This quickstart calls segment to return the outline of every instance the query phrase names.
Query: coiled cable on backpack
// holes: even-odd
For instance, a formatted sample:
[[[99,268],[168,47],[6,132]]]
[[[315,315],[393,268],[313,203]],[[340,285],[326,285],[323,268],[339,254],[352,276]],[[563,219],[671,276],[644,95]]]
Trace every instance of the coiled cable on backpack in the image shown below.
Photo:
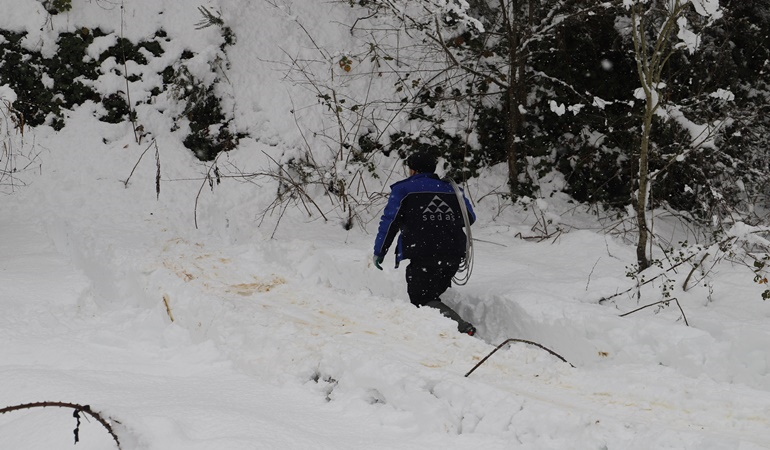
[[[465,257],[461,261],[458,271],[452,279],[453,282],[458,285],[465,285],[470,278],[473,266],[473,241],[469,216],[464,197],[458,185],[450,177],[448,180],[454,190],[457,197],[461,212],[463,217],[466,233],[466,248]]]

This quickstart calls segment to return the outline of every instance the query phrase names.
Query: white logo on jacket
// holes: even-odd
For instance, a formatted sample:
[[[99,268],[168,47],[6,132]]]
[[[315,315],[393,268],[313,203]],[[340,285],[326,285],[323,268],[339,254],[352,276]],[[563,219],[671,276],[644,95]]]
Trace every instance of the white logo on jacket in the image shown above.
[[[423,221],[455,221],[454,212],[448,204],[437,195],[436,194],[428,205],[423,211],[423,216],[422,214]]]

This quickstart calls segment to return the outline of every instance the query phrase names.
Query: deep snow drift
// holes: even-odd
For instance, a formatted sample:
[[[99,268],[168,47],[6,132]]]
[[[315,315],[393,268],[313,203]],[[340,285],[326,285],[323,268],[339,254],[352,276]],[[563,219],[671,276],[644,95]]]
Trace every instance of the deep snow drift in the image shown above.
[[[406,298],[403,268],[393,270],[391,254],[382,273],[369,263],[378,213],[375,205],[365,221],[347,232],[328,203],[329,221],[298,207],[268,209],[276,196],[276,185],[270,178],[225,178],[211,189],[203,180],[209,166],[195,160],[160,109],[174,105],[156,105],[137,111],[158,144],[162,179],[160,196],[155,195],[156,160],[134,138],[130,124],[105,124],[94,119],[99,107],[89,102],[72,111],[62,132],[45,127],[8,137],[30,161],[2,197],[0,253],[0,407],[44,401],[81,403],[110,418],[124,450],[347,449],[667,449],[714,450],[770,448],[770,307],[745,268],[721,263],[707,279],[683,293],[681,284],[689,269],[678,271],[674,293],[690,326],[676,305],[619,316],[661,298],[660,283],[646,285],[639,300],[633,291],[599,304],[599,300],[634,286],[625,271],[635,261],[634,248],[617,235],[603,233],[594,215],[557,194],[525,206],[507,206],[488,194],[505,180],[496,169],[468,185],[480,221],[474,227],[476,262],[470,284],[449,291],[444,299],[480,329],[476,339],[456,333],[453,323],[432,310],[413,308]],[[334,18],[352,11],[308,0],[282,3],[222,1],[207,6],[220,10],[240,40],[231,50],[232,109],[237,125],[252,135],[218,164],[250,173],[269,170],[274,162],[303,147],[291,103],[314,104],[267,62],[287,57],[281,48],[310,48],[306,38],[289,25],[300,20],[325,44],[346,45]],[[45,407],[0,414],[0,449],[115,449],[114,441],[100,424],[82,417],[77,446],[72,437],[76,422],[71,410]],[[176,1],[125,1],[125,35],[136,40],[162,27],[169,32],[169,55],[187,45],[202,55],[220,45],[215,29],[197,30],[198,12]],[[0,1],[1,27],[25,29],[45,48],[50,27],[99,26],[119,28],[121,11],[76,1],[74,10],[45,27],[38,1]],[[502,348],[466,378],[466,374],[508,337],[534,341],[556,352],[575,367],[537,347],[517,342]],[[683,231],[659,218],[659,232],[673,238]],[[386,180],[371,188],[388,193]],[[13,93],[0,87],[0,96],[12,100]],[[312,108],[302,118],[313,125]]]

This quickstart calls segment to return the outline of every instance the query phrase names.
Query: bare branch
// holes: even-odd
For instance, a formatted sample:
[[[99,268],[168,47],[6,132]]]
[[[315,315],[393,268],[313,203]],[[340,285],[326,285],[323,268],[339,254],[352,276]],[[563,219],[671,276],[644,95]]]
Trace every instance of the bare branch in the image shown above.
[[[78,417],[79,412],[85,413],[93,418],[103,426],[114,440],[118,449],[121,449],[120,440],[110,424],[110,420],[119,423],[113,419],[103,417],[100,413],[91,409],[90,405],[83,405],[74,403],[60,402],[33,402],[0,408],[0,414],[26,409],[51,407],[70,408],[75,410],[75,417]],[[74,430],[75,438],[75,442],[78,443],[78,428]],[[78,424],[79,427],[79,419]]]
[[[506,340],[498,346],[478,363],[464,376],[467,377],[473,373],[476,369],[484,363],[495,353],[507,344],[514,342],[518,342],[527,344],[535,346],[544,350],[574,368],[575,366],[570,363],[564,358],[560,355],[553,351],[538,343],[532,341],[521,339],[512,338]]]

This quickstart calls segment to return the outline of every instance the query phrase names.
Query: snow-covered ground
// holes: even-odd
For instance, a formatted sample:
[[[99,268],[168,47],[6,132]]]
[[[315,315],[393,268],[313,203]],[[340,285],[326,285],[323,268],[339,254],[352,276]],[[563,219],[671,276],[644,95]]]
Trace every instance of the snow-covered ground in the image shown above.
[[[297,209],[265,211],[275,197],[275,185],[268,179],[245,182],[232,178],[198,192],[208,167],[194,159],[162,116],[141,110],[158,145],[162,176],[161,193],[156,200],[154,149],[132,170],[149,143],[136,144],[130,124],[105,124],[94,119],[98,107],[87,103],[71,113],[60,133],[44,127],[8,138],[35,162],[15,177],[27,185],[8,188],[0,198],[0,407],[43,401],[80,403],[109,418],[124,450],[351,449],[623,449],[751,450],[770,447],[770,303],[762,301],[748,269],[723,263],[712,270],[710,287],[698,285],[683,293],[680,284],[690,269],[681,268],[673,294],[685,312],[689,327],[676,304],[620,315],[662,298],[660,283],[646,286],[639,300],[631,292],[599,304],[599,300],[632,287],[626,268],[635,262],[635,249],[616,236],[602,232],[585,208],[573,208],[558,194],[531,207],[501,207],[489,192],[505,178],[494,170],[468,187],[477,209],[474,273],[468,285],[451,289],[444,299],[480,329],[476,338],[458,334],[453,323],[433,310],[413,308],[406,298],[403,268],[393,269],[391,254],[382,273],[370,263],[377,216],[346,232],[338,221]],[[310,46],[292,33],[285,17],[305,19],[312,32],[334,43],[334,12],[316,12],[314,0],[282,2],[283,10],[261,1],[222,1],[207,6],[221,11],[240,39],[230,55],[233,111],[240,127],[253,135],[227,157],[227,163],[246,172],[266,170],[274,158],[294,150],[302,138],[290,112],[297,87],[282,87],[282,74],[264,63],[285,54],[277,47]],[[115,443],[100,423],[82,416],[78,445],[74,445],[75,418],[69,408],[36,408],[0,414],[0,449],[115,449]],[[175,1],[125,1],[126,34],[133,37],[151,35],[160,24],[172,37],[202,51],[219,46],[215,30],[196,30],[197,10],[174,7]],[[121,12],[78,1],[71,15],[55,17],[53,27],[120,25]],[[46,35],[35,1],[2,0],[0,24]],[[539,347],[517,342],[504,346],[469,375],[465,375],[507,338],[534,341],[564,357],[569,365]],[[540,241],[522,238],[546,234],[533,228],[539,217],[551,218],[551,238]]]

